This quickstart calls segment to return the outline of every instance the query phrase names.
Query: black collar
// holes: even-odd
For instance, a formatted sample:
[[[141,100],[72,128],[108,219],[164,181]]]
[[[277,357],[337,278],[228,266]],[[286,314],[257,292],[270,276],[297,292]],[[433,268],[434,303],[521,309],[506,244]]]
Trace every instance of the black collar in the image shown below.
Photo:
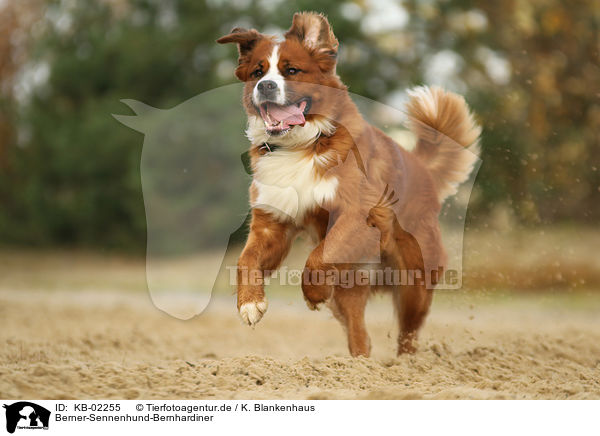
[[[266,142],[256,147],[261,155],[265,155],[269,153],[271,153],[281,148],[281,146],[272,144]],[[321,132],[315,139],[314,143],[316,143],[323,135]]]

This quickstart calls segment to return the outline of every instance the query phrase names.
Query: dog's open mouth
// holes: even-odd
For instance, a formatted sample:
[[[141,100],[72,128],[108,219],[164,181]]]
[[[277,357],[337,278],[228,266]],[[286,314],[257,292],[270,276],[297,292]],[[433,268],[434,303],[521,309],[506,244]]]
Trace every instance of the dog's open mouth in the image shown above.
[[[267,132],[272,135],[280,135],[290,130],[293,126],[298,125],[302,126],[306,123],[305,116],[310,107],[310,98],[303,98],[298,101],[289,105],[282,106],[271,102],[267,102],[260,105],[260,114],[266,126]]]

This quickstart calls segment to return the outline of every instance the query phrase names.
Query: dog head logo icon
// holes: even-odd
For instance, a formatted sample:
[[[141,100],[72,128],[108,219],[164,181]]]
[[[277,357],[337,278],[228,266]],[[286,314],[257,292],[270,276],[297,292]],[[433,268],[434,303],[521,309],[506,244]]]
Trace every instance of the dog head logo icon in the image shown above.
[[[2,406],[6,409],[6,428],[9,433],[14,433],[16,429],[48,429],[50,416],[51,412],[43,407],[31,402],[22,401],[7,405]]]

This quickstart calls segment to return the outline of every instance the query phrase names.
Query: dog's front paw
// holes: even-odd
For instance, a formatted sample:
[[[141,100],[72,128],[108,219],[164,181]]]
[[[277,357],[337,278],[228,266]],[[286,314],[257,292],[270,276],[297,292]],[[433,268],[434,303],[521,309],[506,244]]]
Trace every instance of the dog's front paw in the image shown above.
[[[239,311],[241,317],[244,322],[248,325],[254,327],[254,325],[260,321],[266,311],[268,307],[268,303],[266,297],[262,301],[245,303],[240,306]]]
[[[324,302],[315,303],[311,301],[310,301],[305,295],[304,300],[308,308],[313,311],[318,310],[320,310],[320,304],[323,304]]]
[[[321,305],[326,304],[331,299],[332,293],[332,287],[328,285],[313,285],[304,283],[302,287],[303,295],[305,301],[307,305],[310,310],[319,310]]]

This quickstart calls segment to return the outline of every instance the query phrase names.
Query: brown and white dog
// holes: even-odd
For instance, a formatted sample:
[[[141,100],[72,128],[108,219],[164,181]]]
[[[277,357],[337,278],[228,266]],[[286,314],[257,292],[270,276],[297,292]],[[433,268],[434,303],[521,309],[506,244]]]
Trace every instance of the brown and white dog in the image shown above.
[[[304,230],[316,235],[316,245],[306,262],[301,290],[310,309],[314,309],[326,302],[346,329],[351,356],[369,356],[370,342],[365,326],[364,315],[367,298],[374,290],[386,290],[392,293],[399,324],[398,353],[414,352],[416,335],[428,312],[434,287],[446,260],[441,238],[438,217],[443,199],[456,192],[458,185],[467,179],[476,159],[474,152],[480,131],[462,97],[436,88],[419,87],[411,91],[407,109],[410,125],[418,140],[413,152],[406,151],[381,131],[364,120],[336,73],[337,41],[326,18],[318,13],[296,13],[290,28],[281,41],[253,30],[237,28],[216,42],[238,44],[239,64],[234,74],[244,83],[243,103],[248,115],[247,135],[251,142],[250,154],[253,179],[250,189],[252,212],[249,236],[238,262],[237,305],[242,319],[253,327],[268,309],[263,283],[265,277],[280,266],[296,236]],[[347,269],[356,270],[377,258],[378,266],[421,271],[426,279],[399,286],[390,282],[376,285],[362,280],[350,287],[340,285],[333,274],[326,274],[326,280],[314,280],[314,272],[333,272]]]

